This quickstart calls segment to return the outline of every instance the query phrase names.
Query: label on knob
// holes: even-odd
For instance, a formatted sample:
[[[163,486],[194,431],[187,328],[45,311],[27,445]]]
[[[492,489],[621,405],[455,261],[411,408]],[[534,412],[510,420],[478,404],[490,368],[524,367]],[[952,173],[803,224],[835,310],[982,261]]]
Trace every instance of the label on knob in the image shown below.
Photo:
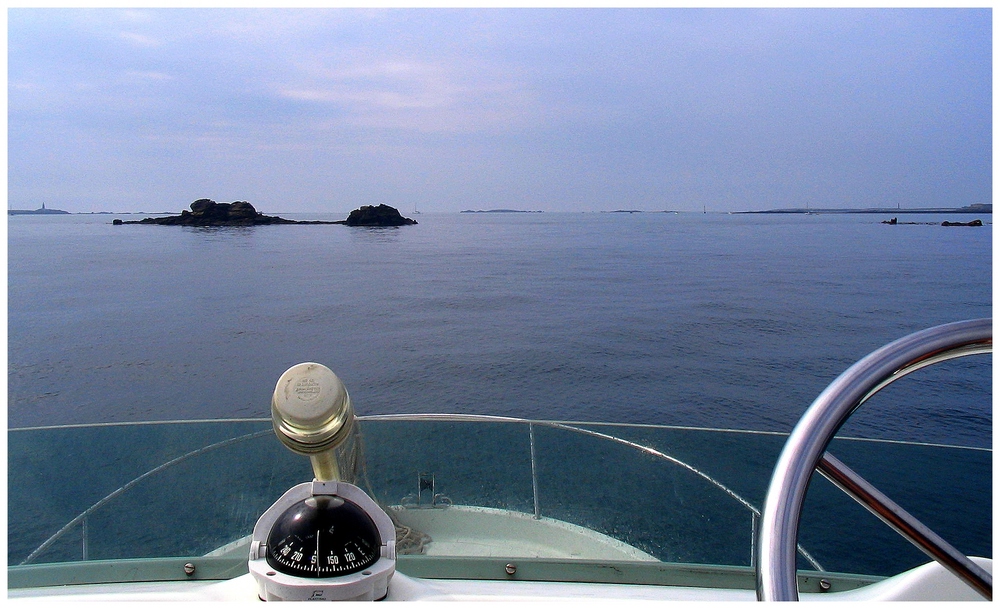
[[[297,398],[303,401],[311,401],[316,399],[321,393],[321,384],[312,378],[303,378],[296,382],[293,388],[293,392]]]

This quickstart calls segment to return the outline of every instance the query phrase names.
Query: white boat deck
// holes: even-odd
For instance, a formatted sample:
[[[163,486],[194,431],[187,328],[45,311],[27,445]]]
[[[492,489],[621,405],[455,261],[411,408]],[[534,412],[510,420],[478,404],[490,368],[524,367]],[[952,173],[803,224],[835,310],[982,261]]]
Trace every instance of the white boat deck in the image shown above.
[[[543,517],[538,519],[529,514],[481,507],[450,506],[445,508],[393,508],[392,513],[398,522],[430,537],[431,541],[423,544],[421,555],[434,556],[513,558],[557,558],[583,560],[633,561],[657,561],[653,556],[601,533],[561,521]]]

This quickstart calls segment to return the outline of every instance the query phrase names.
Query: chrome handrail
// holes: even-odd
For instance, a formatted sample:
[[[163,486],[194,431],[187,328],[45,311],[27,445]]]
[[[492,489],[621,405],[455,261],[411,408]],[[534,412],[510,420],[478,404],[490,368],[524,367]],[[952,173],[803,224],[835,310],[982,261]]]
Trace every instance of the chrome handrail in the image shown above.
[[[788,432],[732,428],[621,422],[579,421],[548,419],[532,419],[494,415],[475,415],[451,413],[409,413],[405,414],[379,414],[357,415],[358,421],[444,421],[467,422],[502,422],[547,425],[556,424],[585,426],[711,432],[769,436],[789,436]],[[37,431],[118,427],[132,427],[189,424],[196,425],[215,423],[272,423],[269,417],[243,418],[172,419],[164,420],[66,424],[7,428],[9,432],[33,432]],[[845,436],[840,436],[837,440],[907,445],[991,452],[992,448],[940,443]]]
[[[759,529],[757,584],[758,600],[796,600],[798,596],[794,555],[798,536],[799,517],[810,479],[834,435],[852,413],[879,390],[910,373],[932,364],[968,355],[992,352],[992,319],[981,319],[942,325],[912,334],[878,349],[847,369],[819,395],[794,428],[777,462],[767,495]],[[937,560],[945,550],[921,545],[921,549]],[[957,574],[968,581],[976,578],[973,574],[962,572]]]

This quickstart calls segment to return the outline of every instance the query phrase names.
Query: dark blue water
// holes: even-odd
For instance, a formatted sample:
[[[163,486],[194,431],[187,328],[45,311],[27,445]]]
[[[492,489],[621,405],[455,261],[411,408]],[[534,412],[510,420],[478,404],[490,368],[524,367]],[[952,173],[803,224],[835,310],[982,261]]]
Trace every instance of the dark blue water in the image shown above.
[[[365,230],[340,226],[280,226],[215,229],[111,225],[112,216],[10,217],[8,225],[8,426],[15,427],[72,423],[268,416],[273,384],[286,368],[303,360],[325,363],[344,379],[359,414],[438,412],[496,414],[535,418],[673,424],[788,431],[816,395],[851,363],[883,344],[929,325],[992,315],[992,229],[880,224],[881,217],[868,215],[564,214],[420,214],[418,226]],[[846,432],[876,437],[991,446],[991,357],[979,355],[931,368],[891,386],[855,415]],[[973,217],[915,217],[905,221],[969,220]]]

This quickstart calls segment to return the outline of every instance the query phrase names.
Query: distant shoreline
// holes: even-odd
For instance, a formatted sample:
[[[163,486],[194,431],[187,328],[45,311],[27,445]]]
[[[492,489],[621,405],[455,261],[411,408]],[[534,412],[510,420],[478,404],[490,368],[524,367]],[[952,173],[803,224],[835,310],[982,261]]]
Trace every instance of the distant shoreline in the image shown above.
[[[54,209],[48,209],[44,208],[33,210],[24,210],[8,209],[8,215],[67,215],[71,213],[66,211]]]
[[[108,211],[92,212],[71,212],[62,210],[48,209],[28,210],[8,209],[8,215],[168,215],[172,212],[146,212],[142,211],[136,212],[112,212]]]
[[[719,211],[707,212],[701,211],[653,210],[625,209],[602,211],[598,213],[623,214],[649,213],[654,214],[702,213],[725,214],[794,214],[814,215],[825,214],[992,214],[992,204],[979,204],[958,208],[864,208],[860,209],[846,208],[793,208],[762,210],[732,211],[731,212]],[[8,209],[8,215],[141,215],[154,216],[169,215],[174,212],[148,212],[144,211],[124,212],[99,211],[95,212],[71,212],[53,209],[38,209],[34,210]],[[493,209],[489,210],[461,210],[460,214],[536,214],[545,213],[541,210]]]
[[[481,214],[486,213],[544,213],[540,210],[527,210],[505,209],[493,209],[489,210],[463,210],[459,212],[464,214],[473,213],[477,213]]]
[[[734,214],[927,214],[952,213],[973,214],[977,213],[992,214],[992,204],[978,204],[959,208],[865,208],[861,209],[843,208],[797,208],[734,212]]]

